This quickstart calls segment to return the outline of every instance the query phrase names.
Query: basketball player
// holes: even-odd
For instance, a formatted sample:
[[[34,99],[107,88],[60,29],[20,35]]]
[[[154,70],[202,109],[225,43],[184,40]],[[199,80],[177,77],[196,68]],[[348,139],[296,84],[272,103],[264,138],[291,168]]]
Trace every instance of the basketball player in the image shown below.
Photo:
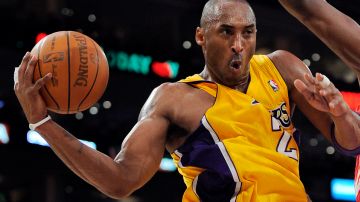
[[[317,73],[314,78],[303,62],[291,53],[280,50],[267,55],[254,55],[256,43],[256,18],[250,6],[245,0],[210,0],[205,6],[202,15],[200,25],[196,30],[196,43],[201,46],[204,55],[205,63],[203,71],[178,82],[162,84],[153,91],[140,112],[139,120],[123,142],[121,151],[114,160],[103,154],[84,145],[68,132],[52,120],[47,118],[47,109],[38,91],[51,77],[51,73],[33,83],[32,78],[36,57],[26,53],[16,73],[15,92],[29,122],[36,131],[40,133],[69,168],[86,181],[107,195],[116,198],[125,197],[145,184],[157,171],[165,149],[172,155],[187,186],[182,201],[203,201],[207,202],[232,201],[307,201],[307,196],[299,175],[299,153],[296,140],[298,136],[291,120],[292,112],[296,105],[327,139],[332,139],[347,150],[352,150],[360,146],[360,131],[355,123],[359,122],[359,117],[351,111],[339,92],[326,76]]]
[[[317,36],[333,51],[337,54],[348,67],[352,68],[357,75],[359,83],[360,85],[360,29],[359,24],[352,19],[335,8],[324,0],[278,0],[288,12],[295,17]],[[358,155],[356,159],[355,176],[355,182],[356,200],[360,202],[360,193],[359,195],[360,187],[360,156]]]

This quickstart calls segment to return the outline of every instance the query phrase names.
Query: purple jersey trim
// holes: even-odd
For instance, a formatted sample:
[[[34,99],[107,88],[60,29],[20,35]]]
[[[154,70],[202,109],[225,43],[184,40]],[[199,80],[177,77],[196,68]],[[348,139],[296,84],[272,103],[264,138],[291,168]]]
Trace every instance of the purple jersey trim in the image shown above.
[[[332,123],[331,128],[331,139],[334,146],[336,150],[345,155],[350,156],[354,156],[354,157],[360,154],[360,146],[352,150],[349,150],[342,147],[337,141],[335,137],[335,133],[334,128],[335,130],[335,125],[336,124]]]
[[[219,145],[206,127],[201,123],[197,130],[186,140],[184,144],[177,149],[177,153],[181,153],[181,157],[180,162],[183,167],[192,166],[204,169],[206,169],[197,176],[196,185],[193,184],[193,189],[199,198],[201,202],[227,202],[236,200],[236,196],[242,187],[237,188],[238,183],[234,181],[231,170],[228,165],[222,153]]]

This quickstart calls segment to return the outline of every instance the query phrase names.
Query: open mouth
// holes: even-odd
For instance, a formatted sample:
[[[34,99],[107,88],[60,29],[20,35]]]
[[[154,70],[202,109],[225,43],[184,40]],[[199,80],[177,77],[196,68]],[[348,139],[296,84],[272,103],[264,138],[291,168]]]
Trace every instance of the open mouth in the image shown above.
[[[241,65],[241,61],[239,60],[233,60],[230,65],[232,68],[236,69],[240,69]]]

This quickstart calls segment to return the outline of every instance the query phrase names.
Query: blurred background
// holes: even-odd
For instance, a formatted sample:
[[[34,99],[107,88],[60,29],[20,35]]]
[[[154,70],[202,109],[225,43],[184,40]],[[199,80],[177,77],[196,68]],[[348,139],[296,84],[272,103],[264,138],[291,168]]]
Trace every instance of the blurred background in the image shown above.
[[[96,105],[85,111],[74,115],[51,115],[55,120],[77,137],[88,142],[92,147],[114,158],[119,150],[123,139],[136,122],[140,109],[153,88],[164,82],[172,82],[201,71],[203,67],[203,59],[201,50],[194,41],[195,29],[198,25],[205,0],[142,0],[138,1],[92,0],[30,0],[0,0],[0,20],[2,29],[0,33],[0,202],[111,202],[116,200],[108,198],[73,174],[55,155],[38,136],[38,134],[29,132],[27,122],[13,92],[13,68],[18,65],[25,52],[31,50],[39,37],[59,30],[72,30],[81,32],[93,38],[102,46],[108,58],[110,69],[110,79],[106,92]],[[354,110],[360,109],[359,87],[354,74],[325,46],[281,7],[276,0],[258,1],[250,1],[257,17],[258,38],[257,53],[266,53],[279,49],[284,49],[292,52],[310,66],[312,72],[320,72],[326,74],[342,92],[348,92],[350,102]],[[301,132],[300,171],[306,190],[314,202],[354,200],[353,179],[355,162],[354,158],[341,155],[312,126],[300,112],[296,111],[293,118],[296,126]],[[185,187],[181,177],[175,170],[168,154],[164,154],[164,158],[158,173],[145,186],[134,193],[131,197],[117,201],[148,202],[165,202],[180,201]],[[329,0],[329,2],[358,22],[360,21],[359,0]],[[334,194],[334,190],[346,195],[344,199]]]

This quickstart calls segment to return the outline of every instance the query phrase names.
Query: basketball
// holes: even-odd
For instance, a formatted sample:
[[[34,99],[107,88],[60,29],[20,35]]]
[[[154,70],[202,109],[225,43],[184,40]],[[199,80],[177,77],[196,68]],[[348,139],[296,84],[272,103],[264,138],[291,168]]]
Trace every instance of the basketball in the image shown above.
[[[108,82],[109,70],[107,59],[101,47],[91,38],[81,33],[73,31],[60,31],[51,34],[40,40],[30,52],[38,58],[38,62],[35,68],[33,78],[34,82],[48,73],[52,73],[52,79],[40,91],[40,92],[46,103],[48,110],[62,114],[73,114],[87,109],[96,103],[104,93]]]

